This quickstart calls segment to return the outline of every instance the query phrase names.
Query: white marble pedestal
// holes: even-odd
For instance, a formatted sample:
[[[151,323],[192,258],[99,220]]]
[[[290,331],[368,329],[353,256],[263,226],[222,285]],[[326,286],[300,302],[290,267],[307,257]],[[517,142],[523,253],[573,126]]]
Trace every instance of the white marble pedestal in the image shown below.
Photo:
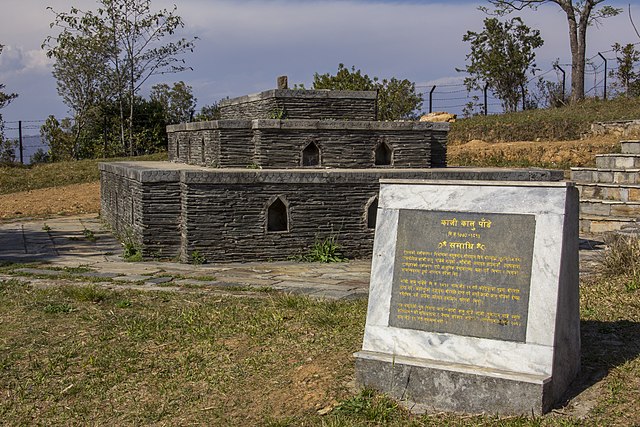
[[[543,183],[458,181],[412,181],[382,180],[374,246],[368,311],[362,350],[356,353],[356,378],[359,386],[375,388],[403,401],[416,411],[451,411],[473,413],[525,414],[547,412],[560,400],[579,370],[580,358],[578,266],[578,191],[571,183]]]

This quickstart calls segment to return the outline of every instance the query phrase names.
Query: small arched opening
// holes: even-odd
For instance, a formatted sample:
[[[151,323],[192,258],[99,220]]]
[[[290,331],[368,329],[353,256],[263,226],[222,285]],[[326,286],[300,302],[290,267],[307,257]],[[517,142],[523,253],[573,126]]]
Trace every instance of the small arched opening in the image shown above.
[[[378,198],[379,197],[375,196],[369,200],[366,206],[366,216],[367,228],[371,230],[375,230],[377,218],[378,202]]]
[[[201,155],[201,165],[206,165],[205,146],[205,139],[203,136],[201,139],[201,151],[200,149]]]
[[[376,147],[374,155],[375,158],[373,163],[377,166],[387,166],[392,164],[392,151],[386,142],[380,142]]]
[[[287,206],[279,196],[267,207],[267,232],[279,232],[288,231],[288,210]]]
[[[314,142],[310,142],[302,151],[302,166],[320,166],[320,151],[318,146]]]

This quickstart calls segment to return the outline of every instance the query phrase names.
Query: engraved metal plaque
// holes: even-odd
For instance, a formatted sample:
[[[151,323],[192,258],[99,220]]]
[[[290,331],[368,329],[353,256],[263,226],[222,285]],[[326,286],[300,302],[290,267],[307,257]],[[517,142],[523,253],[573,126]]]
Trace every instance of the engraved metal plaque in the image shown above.
[[[485,214],[461,212],[400,210],[399,215],[389,326],[525,343],[535,228],[535,216],[519,214]]]

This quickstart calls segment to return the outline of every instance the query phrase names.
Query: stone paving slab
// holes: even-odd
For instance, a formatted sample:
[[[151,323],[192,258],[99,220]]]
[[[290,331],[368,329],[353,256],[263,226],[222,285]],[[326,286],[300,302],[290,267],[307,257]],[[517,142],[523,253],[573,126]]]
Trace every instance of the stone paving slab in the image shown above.
[[[219,288],[223,293],[225,288],[268,288],[287,293],[308,295],[317,298],[340,299],[367,298],[371,260],[359,260],[334,264],[306,263],[291,261],[234,263],[195,265],[155,261],[131,263],[121,258],[122,246],[104,226],[95,214],[81,216],[48,218],[40,220],[25,219],[0,223],[0,261],[19,263],[36,263],[37,266],[19,269],[19,273],[27,275],[59,277],[72,275],[77,277],[106,279],[117,283],[116,288],[127,286],[137,289],[165,290],[193,287]],[[604,246],[599,236],[589,236],[580,241],[581,274],[589,274],[597,269],[598,259]],[[46,269],[53,268],[87,267],[92,271],[75,273],[68,270]],[[91,230],[95,239],[87,238],[85,230]]]
[[[146,281],[151,277],[147,275],[130,274],[132,275],[120,276],[113,278],[114,281],[119,282],[130,282],[128,283],[142,282]]]
[[[69,276],[108,279],[118,284],[116,288],[132,285],[132,289],[165,290],[199,286],[224,289],[235,288],[269,288],[289,293],[309,295],[320,298],[352,298],[355,290],[366,297],[369,279],[370,260],[334,264],[302,263],[290,261],[266,263],[261,262],[194,265],[155,261],[131,263],[121,258],[122,246],[103,225],[95,214],[70,217],[58,217],[39,220],[26,219],[0,223],[0,261],[47,263],[43,266],[20,269],[22,274],[43,275],[54,277]],[[53,268],[87,267],[92,271],[75,273],[71,270],[60,270],[46,269]],[[93,238],[88,237],[86,230],[90,230]],[[200,278],[211,278],[215,280],[197,280]]]

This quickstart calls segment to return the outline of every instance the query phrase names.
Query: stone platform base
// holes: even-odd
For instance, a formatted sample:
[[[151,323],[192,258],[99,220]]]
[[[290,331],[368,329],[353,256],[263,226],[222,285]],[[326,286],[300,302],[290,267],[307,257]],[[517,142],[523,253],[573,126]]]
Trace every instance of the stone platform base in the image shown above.
[[[356,362],[356,381],[358,386],[376,389],[398,400],[414,413],[436,412],[481,413],[506,415],[535,414],[543,414],[551,409],[555,401],[551,391],[551,378],[544,376],[530,375],[448,363],[388,355],[374,352],[361,351],[355,354]]]
[[[184,262],[223,262],[285,260],[307,253],[316,243],[331,239],[341,246],[343,256],[350,258],[367,258],[371,256],[376,219],[380,179],[410,179],[517,181],[560,181],[563,177],[562,171],[534,169],[475,169],[471,168],[407,169],[384,168],[366,169],[216,169],[166,162],[115,162],[101,164],[101,216],[122,239],[139,247],[145,258],[161,258],[178,259]]]

